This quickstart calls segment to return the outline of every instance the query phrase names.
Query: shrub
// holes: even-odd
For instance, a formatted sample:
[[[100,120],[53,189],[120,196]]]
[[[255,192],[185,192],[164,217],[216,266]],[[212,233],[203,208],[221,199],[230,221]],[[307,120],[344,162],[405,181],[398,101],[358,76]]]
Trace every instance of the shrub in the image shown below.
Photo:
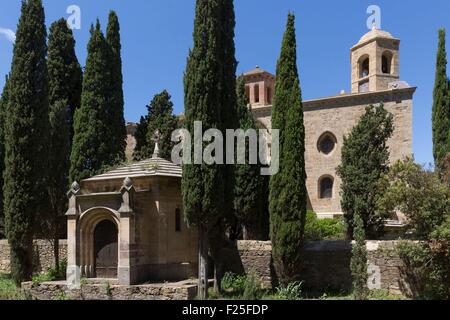
[[[303,282],[294,282],[290,283],[286,286],[280,286],[276,288],[277,296],[282,300],[298,300],[301,298]]]
[[[38,285],[43,282],[55,281],[60,280],[65,280],[66,278],[67,259],[62,259],[59,266],[59,271],[55,268],[49,268],[47,272],[38,275],[34,275],[32,278],[33,285]]]
[[[251,274],[246,277],[244,285],[243,300],[261,300],[264,294],[264,290],[262,289],[262,285],[260,281],[254,274]]]
[[[310,241],[331,240],[341,240],[345,238],[344,224],[342,219],[318,219],[316,213],[309,211],[307,214],[305,228],[305,239]]]
[[[405,278],[413,297],[417,299],[433,300],[450,299],[450,274],[449,270],[450,262],[450,258],[447,252],[431,242],[414,243],[408,242],[401,242],[397,247],[398,253],[404,264],[404,266],[401,271],[405,276]]]
[[[27,298],[24,294],[20,289],[16,287],[14,280],[12,279],[10,275],[0,273],[0,300],[27,300]]]
[[[240,275],[235,274],[230,272],[227,272],[222,279],[221,284],[221,288],[226,291],[233,293],[242,294],[244,291],[246,279],[246,276]]]

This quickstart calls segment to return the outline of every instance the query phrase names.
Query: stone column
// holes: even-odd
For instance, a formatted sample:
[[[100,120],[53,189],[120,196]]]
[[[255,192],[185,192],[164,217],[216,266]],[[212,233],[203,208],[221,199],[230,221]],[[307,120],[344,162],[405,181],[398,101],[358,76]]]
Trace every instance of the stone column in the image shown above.
[[[119,236],[120,234],[119,245],[119,255],[118,278],[120,285],[131,285],[136,283],[136,275],[134,263],[134,257],[132,253],[134,248],[135,241],[134,237],[135,227],[133,204],[135,190],[131,178],[126,178],[120,191],[122,196],[122,203],[119,211],[120,215]]]
[[[68,193],[69,203],[69,207],[66,213],[67,219],[67,268],[66,272],[67,278],[67,285],[71,288],[79,288],[81,282],[80,251],[80,242],[78,228],[79,210],[77,204],[77,195],[81,194],[81,190],[78,183],[74,181]]]

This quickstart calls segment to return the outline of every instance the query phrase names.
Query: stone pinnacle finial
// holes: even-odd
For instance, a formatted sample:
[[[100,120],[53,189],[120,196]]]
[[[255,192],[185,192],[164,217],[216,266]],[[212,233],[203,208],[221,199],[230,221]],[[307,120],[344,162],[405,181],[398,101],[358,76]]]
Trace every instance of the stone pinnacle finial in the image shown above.
[[[74,181],[71,186],[71,188],[75,193],[79,191],[80,190],[80,186],[77,181]]]
[[[155,144],[155,146],[152,158],[159,158],[160,154],[159,144],[161,140],[161,135],[159,130],[156,130],[152,137],[152,140]]]
[[[128,188],[130,188],[133,184],[133,183],[130,177],[126,177],[124,181],[124,186]]]

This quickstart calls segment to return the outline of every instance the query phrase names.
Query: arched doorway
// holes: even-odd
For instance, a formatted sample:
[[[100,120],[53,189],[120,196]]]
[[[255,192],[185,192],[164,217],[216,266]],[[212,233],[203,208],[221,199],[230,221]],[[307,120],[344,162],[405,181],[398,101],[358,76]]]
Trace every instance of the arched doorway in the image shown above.
[[[94,232],[94,243],[95,265],[95,271],[97,278],[117,278],[118,258],[118,233],[116,225],[112,222],[108,220],[104,220],[97,225]]]

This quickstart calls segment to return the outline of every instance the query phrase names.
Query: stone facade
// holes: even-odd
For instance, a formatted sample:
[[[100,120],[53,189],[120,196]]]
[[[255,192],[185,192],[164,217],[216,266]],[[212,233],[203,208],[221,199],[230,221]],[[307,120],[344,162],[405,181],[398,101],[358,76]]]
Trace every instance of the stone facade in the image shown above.
[[[31,282],[22,283],[22,288],[26,294],[35,300],[60,300],[64,299],[73,300],[117,300],[121,301],[128,300],[135,300],[139,301],[146,300],[193,300],[197,295],[197,283],[186,281],[181,283],[163,284],[151,284],[131,286],[122,286],[108,283],[90,284],[83,285],[78,289],[69,289],[66,283],[62,282],[46,282],[38,284],[34,284]]]
[[[410,87],[407,83],[399,81],[399,40],[392,37],[389,33],[379,30],[373,30],[364,36],[357,45],[351,49],[352,85],[352,93],[311,100],[303,102],[305,130],[305,160],[307,175],[307,187],[309,199],[309,209],[315,211],[320,218],[342,216],[342,210],[340,204],[340,192],[341,180],[336,173],[336,169],[341,163],[341,153],[344,137],[348,135],[364,113],[366,106],[384,104],[385,108],[394,115],[395,132],[388,143],[391,152],[390,163],[412,156],[413,152],[412,130],[413,124],[413,98],[416,88]],[[270,77],[270,73],[258,68],[248,73],[244,74],[250,101],[254,101],[254,86],[258,86],[259,92],[265,92],[264,85],[274,88],[275,77]],[[266,129],[270,132],[272,128],[271,116],[272,108],[271,104],[262,105],[261,102],[257,104],[251,103],[252,110],[259,127]],[[369,58],[368,75],[360,78],[361,58]],[[359,82],[368,80],[369,86],[367,92],[360,92],[358,88]],[[402,221],[403,217],[393,217],[393,219]]]
[[[47,272],[50,268],[54,267],[54,255],[53,242],[48,240],[34,240],[34,262],[35,268],[34,272],[37,273]],[[7,240],[0,240],[0,273],[10,273],[10,247]],[[59,257],[61,261],[67,258],[67,240],[59,240]]]

